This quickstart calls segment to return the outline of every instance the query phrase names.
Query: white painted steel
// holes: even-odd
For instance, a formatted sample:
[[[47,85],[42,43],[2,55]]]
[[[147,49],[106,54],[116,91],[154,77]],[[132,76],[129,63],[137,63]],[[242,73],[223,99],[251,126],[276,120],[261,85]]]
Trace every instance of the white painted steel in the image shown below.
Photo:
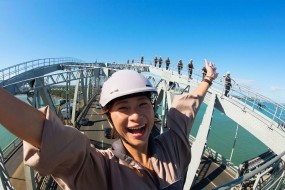
[[[231,96],[227,97],[223,96],[223,91],[219,89],[212,86],[210,87],[204,101],[207,105],[209,101],[209,94],[216,94],[219,101],[219,108],[223,110],[224,113],[242,127],[248,131],[267,146],[274,152],[277,154],[279,154],[285,150],[285,130],[280,129],[278,123],[273,120],[247,104],[246,104],[239,99]],[[192,80],[188,81],[188,78],[184,76],[179,76],[173,71],[167,71],[160,69],[150,67],[150,72],[163,78],[166,75],[162,72],[174,73],[166,78],[171,81],[174,81],[182,85],[191,85],[190,92],[195,89],[200,81],[198,80]],[[285,161],[285,156],[281,158]]]
[[[196,172],[200,164],[202,156],[204,152],[205,145],[207,141],[208,134],[210,129],[212,117],[214,109],[215,99],[216,101],[216,96],[214,93],[211,97],[210,101],[207,108],[198,132],[195,140],[192,145],[191,150],[191,157],[192,155],[191,161],[189,165],[185,184],[184,186],[184,190],[188,190],[191,188],[192,184],[195,179],[196,175]]]

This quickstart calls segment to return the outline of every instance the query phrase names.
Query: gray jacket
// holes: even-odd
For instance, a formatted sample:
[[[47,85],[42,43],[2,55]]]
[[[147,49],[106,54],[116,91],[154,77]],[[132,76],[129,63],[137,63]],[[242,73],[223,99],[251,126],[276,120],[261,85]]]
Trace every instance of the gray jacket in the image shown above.
[[[121,140],[117,140],[112,144],[112,148],[105,150],[96,149],[90,142],[89,138],[73,127],[64,126],[54,113],[47,107],[40,110],[47,115],[43,131],[41,150],[25,142],[24,145],[24,159],[25,163],[35,169],[42,175],[52,175],[58,184],[64,189],[76,189],[80,190],[97,189],[101,190],[108,189],[140,189],[144,190],[149,189],[183,189],[184,181],[191,157],[191,151],[188,138],[193,123],[202,100],[202,98],[187,94],[175,98],[167,117],[167,125],[170,129],[166,132],[154,138],[150,137],[150,143],[151,162],[155,175],[151,175],[143,166],[127,155]]]

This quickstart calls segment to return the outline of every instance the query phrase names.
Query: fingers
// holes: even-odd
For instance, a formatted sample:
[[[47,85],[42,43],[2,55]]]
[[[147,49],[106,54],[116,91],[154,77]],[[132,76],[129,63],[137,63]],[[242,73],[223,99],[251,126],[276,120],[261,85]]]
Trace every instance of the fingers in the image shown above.
[[[205,59],[205,66],[207,67],[208,66],[212,68],[214,70],[216,70],[216,67],[214,63],[210,62],[209,63],[207,59]]]
[[[214,69],[215,71],[216,69],[215,64],[212,62],[208,62],[207,58],[206,60],[205,58],[205,66],[207,67],[208,66]]]
[[[216,73],[216,67],[214,63],[212,62],[208,62],[207,58],[206,60],[205,58],[205,66],[208,72],[209,71],[211,72],[208,74],[212,75],[212,78],[215,79],[218,77],[218,73]]]
[[[205,65],[206,67],[210,65],[209,64],[206,58],[204,62],[205,62]]]

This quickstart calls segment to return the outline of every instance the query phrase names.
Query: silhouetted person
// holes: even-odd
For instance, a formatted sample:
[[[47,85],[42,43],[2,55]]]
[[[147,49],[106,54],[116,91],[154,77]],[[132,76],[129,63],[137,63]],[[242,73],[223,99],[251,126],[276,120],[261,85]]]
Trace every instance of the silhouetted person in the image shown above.
[[[224,94],[227,98],[228,96],[228,94],[232,86],[231,81],[230,72],[227,72],[225,76],[224,77],[225,92]]]
[[[159,67],[160,69],[163,61],[160,55],[159,62]]]
[[[170,62],[170,60],[168,56],[165,62],[166,64],[166,70],[170,69],[169,68]]]
[[[188,65],[188,73],[189,79],[192,79],[192,73],[194,68],[193,64],[193,60],[191,59]]]
[[[203,80],[207,73],[207,71],[205,67],[205,65],[202,69],[202,80]]]
[[[134,64],[134,59],[132,59],[132,64]]]
[[[144,57],[142,55],[141,59],[141,63],[142,65],[144,61]]]
[[[158,62],[158,58],[156,56],[154,59],[155,68]]]
[[[181,71],[183,68],[183,64],[181,58],[178,63],[178,73],[180,76]]]

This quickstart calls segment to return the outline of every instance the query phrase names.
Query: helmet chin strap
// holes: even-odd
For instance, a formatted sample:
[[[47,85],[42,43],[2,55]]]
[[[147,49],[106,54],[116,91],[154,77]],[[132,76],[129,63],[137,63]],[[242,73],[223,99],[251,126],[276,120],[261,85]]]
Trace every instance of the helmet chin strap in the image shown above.
[[[108,121],[111,126],[114,131],[115,129],[115,131],[119,136],[119,138],[127,144],[129,144],[129,143],[124,137],[119,134],[114,125],[111,118],[110,113],[106,113]]]

